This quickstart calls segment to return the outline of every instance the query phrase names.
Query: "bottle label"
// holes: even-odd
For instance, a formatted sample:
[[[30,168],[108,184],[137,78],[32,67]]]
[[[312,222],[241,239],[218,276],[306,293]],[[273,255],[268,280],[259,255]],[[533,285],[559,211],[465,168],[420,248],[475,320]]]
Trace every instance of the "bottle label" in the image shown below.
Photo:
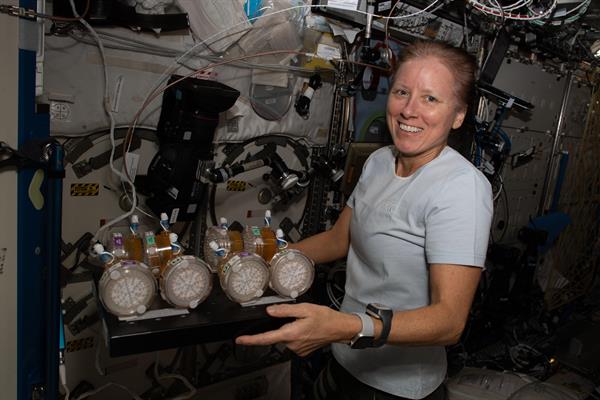
[[[223,275],[226,276],[228,269],[229,271],[230,265],[231,264],[227,263],[223,265],[222,272]]]
[[[146,244],[149,246],[156,246],[155,236],[152,234],[146,236]]]
[[[303,95],[309,99],[312,99],[314,92],[315,92],[313,88],[309,87],[308,86],[303,94]]]
[[[116,248],[122,248],[124,244],[123,241],[123,237],[120,233],[116,233],[114,234],[113,235],[113,246]]]

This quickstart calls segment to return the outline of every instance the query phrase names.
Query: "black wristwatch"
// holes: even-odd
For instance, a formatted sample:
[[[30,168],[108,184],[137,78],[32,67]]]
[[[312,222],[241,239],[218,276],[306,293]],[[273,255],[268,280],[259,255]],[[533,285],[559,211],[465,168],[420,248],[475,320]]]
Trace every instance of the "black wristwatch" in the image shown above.
[[[387,306],[376,303],[367,304],[366,313],[353,313],[358,316],[359,316],[362,322],[362,328],[360,332],[351,339],[350,343],[350,347],[354,349],[362,349],[370,347],[379,347],[386,342],[391,328],[391,322],[393,314],[393,310]],[[375,341],[374,334],[374,325],[371,317],[382,321],[382,330],[379,338]]]
[[[393,316],[393,310],[389,307],[382,304],[376,303],[371,303],[367,305],[366,311],[367,315],[380,320],[382,323],[382,328],[381,333],[378,339],[373,341],[372,347],[379,347],[386,343],[391,329],[391,325]]]

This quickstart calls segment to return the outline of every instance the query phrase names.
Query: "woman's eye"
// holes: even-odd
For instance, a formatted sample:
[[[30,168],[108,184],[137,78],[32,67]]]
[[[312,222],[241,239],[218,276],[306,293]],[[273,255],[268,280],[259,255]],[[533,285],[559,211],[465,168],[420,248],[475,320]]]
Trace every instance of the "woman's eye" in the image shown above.
[[[406,90],[402,89],[397,89],[395,92],[396,95],[401,96],[407,96],[408,94],[408,92]]]
[[[428,95],[424,97],[427,102],[434,103],[432,102],[437,102],[437,100],[434,96]]]

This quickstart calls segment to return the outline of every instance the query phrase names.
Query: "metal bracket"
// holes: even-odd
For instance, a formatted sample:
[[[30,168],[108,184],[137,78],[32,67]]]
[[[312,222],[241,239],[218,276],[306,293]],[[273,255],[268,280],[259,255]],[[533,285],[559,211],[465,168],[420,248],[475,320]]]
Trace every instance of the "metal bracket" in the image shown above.
[[[45,139],[43,140],[29,140],[23,145],[21,150],[14,149],[4,142],[0,141],[0,170],[7,168],[14,168],[18,169],[47,167],[53,150],[53,146],[56,142],[52,139]]]

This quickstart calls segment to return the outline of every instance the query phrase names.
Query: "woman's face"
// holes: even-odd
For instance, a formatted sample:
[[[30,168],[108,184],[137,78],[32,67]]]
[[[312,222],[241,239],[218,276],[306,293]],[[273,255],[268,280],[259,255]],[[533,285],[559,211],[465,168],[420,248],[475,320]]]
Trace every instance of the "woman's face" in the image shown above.
[[[454,92],[455,78],[447,67],[434,56],[411,60],[402,64],[396,73],[392,88],[388,98],[387,107],[387,121],[395,147],[404,158],[414,158],[419,166],[428,162],[437,157],[446,144],[451,128],[457,129],[462,124],[465,114],[465,110],[458,101]]]

